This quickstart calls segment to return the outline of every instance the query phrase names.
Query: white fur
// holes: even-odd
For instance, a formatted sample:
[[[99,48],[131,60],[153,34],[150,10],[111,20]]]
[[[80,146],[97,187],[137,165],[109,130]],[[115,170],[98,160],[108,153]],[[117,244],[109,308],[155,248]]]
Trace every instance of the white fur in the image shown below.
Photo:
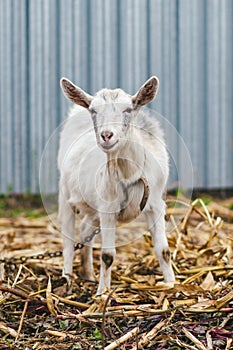
[[[123,221],[130,221],[140,213],[139,207],[143,197],[144,189],[142,182],[138,181],[144,175],[149,185],[150,194],[144,210],[144,214],[154,241],[155,249],[165,281],[174,282],[174,275],[171,265],[170,259],[164,259],[163,253],[169,250],[165,230],[164,216],[165,212],[165,206],[162,196],[168,176],[168,158],[162,132],[158,123],[150,114],[148,110],[133,110],[132,98],[122,90],[109,90],[105,89],[97,93],[92,99],[89,108],[92,114],[87,109],[77,106],[73,107],[61,133],[58,163],[60,172],[59,195],[59,215],[61,223],[64,251],[64,265],[63,274],[68,280],[72,275],[72,270],[74,251],[74,210],[78,210],[82,218],[80,230],[82,239],[90,235],[95,228],[100,226],[102,241],[102,256],[115,258],[115,235],[116,225],[119,218]],[[94,279],[94,273],[92,263],[92,250],[91,245],[87,245],[81,251],[82,275],[88,279]],[[106,288],[110,288],[111,268],[101,257],[100,279],[97,294],[101,294]],[[104,142],[101,133],[107,131],[114,132],[109,142]],[[130,121],[127,130],[122,129],[122,119],[129,115]],[[124,203],[125,197],[124,188],[130,184],[128,192],[128,202]],[[120,214],[122,203],[126,205],[125,210]],[[124,112],[128,108],[132,109],[130,115]],[[95,131],[93,126],[92,117],[95,118]],[[113,148],[107,149],[103,147],[109,145]]]

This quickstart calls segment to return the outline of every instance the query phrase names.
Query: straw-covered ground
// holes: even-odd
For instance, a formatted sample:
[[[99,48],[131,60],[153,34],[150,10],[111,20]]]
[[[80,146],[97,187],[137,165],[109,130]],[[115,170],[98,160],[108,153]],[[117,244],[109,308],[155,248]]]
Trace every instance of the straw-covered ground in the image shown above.
[[[74,268],[75,276],[72,295],[66,295],[66,285],[61,277],[62,257],[43,260],[29,260],[23,264],[10,265],[0,264],[0,349],[132,349],[168,349],[172,350],[187,349],[233,349],[233,198],[224,201],[196,200],[190,204],[180,205],[167,205],[167,225],[169,242],[177,283],[173,286],[164,285],[150,237],[139,220],[123,228],[118,228],[120,238],[128,245],[122,245],[117,248],[117,256],[112,275],[112,290],[107,292],[99,299],[95,298],[96,284],[81,280],[78,275],[80,265],[78,250],[75,257]],[[60,234],[46,216],[40,217],[41,211],[11,213],[4,207],[6,215],[0,219],[0,246],[1,258],[25,256],[61,249]],[[98,241],[94,251],[95,271],[98,280],[100,251]]]

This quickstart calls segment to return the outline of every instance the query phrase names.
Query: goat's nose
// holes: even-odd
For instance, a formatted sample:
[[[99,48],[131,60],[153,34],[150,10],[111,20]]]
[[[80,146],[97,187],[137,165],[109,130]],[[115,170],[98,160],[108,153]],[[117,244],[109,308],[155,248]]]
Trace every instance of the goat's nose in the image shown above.
[[[106,142],[109,141],[112,137],[113,136],[113,132],[107,130],[102,132],[101,131],[101,135],[102,139]]]

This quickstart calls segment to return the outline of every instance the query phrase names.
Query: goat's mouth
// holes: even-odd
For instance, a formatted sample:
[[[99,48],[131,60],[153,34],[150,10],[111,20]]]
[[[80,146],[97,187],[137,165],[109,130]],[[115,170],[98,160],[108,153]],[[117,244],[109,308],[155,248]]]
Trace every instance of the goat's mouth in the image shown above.
[[[106,143],[102,144],[101,145],[102,148],[106,151],[110,150],[110,149],[114,148],[114,147],[119,141],[118,139],[115,143],[111,144]]]

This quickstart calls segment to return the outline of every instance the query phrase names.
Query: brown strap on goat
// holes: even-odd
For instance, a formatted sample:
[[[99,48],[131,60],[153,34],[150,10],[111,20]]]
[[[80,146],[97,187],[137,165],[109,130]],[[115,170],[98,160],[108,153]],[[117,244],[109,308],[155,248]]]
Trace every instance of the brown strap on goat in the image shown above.
[[[143,176],[138,180],[141,181],[142,181],[144,186],[144,192],[143,197],[140,204],[140,209],[142,212],[145,207],[148,200],[150,191],[149,189],[149,185],[147,179]]]

